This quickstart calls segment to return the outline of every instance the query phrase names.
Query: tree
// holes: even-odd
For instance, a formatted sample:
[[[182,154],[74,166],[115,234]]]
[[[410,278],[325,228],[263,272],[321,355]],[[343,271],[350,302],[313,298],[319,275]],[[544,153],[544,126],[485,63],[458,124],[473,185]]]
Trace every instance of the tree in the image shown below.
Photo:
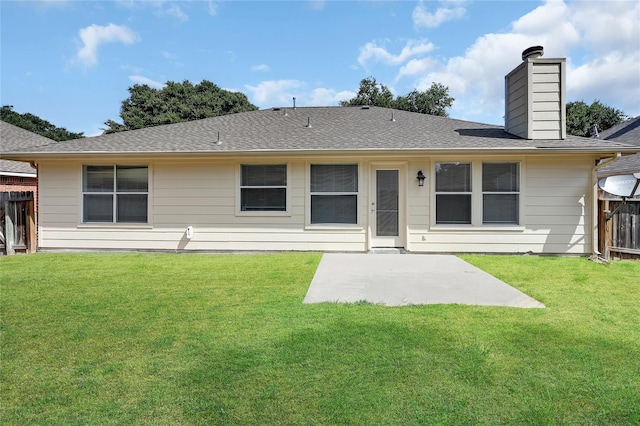
[[[452,106],[454,99],[448,95],[448,87],[438,83],[433,82],[429,89],[421,92],[415,89],[404,96],[398,96],[393,104],[396,109],[438,116],[449,117],[446,109]]]
[[[447,87],[439,83],[432,83],[431,87],[424,91],[413,90],[404,96],[399,96],[394,99],[392,93],[385,85],[377,83],[376,79],[372,77],[361,80],[359,90],[355,97],[347,101],[340,102],[340,106],[348,106],[367,105],[393,108],[408,111],[441,116],[448,116],[446,109],[452,106],[454,98],[450,97],[448,91]]]
[[[359,90],[355,97],[347,101],[341,101],[340,106],[354,106],[365,105],[385,107],[391,107],[393,102],[393,95],[389,89],[385,85],[377,83],[376,79],[372,77],[369,77],[361,80]]]
[[[155,89],[145,84],[141,85],[137,84],[129,88],[130,97],[122,101],[120,113],[123,124],[108,119],[105,123],[108,127],[104,132],[109,133],[143,128],[152,126],[182,122],[246,111],[258,110],[256,106],[250,103],[245,94],[224,90],[206,79],[195,85],[186,80],[181,83],[168,81],[163,89]]]
[[[593,136],[593,125],[597,126],[598,131],[606,130],[630,118],[620,110],[607,106],[596,100],[590,106],[582,101],[569,102],[566,106],[566,125],[567,133],[571,135],[589,137]]]
[[[47,121],[35,115],[28,113],[20,113],[13,111],[13,106],[9,105],[3,105],[0,110],[0,118],[1,120],[40,135],[56,141],[61,141],[80,138],[85,138],[82,132],[78,133],[70,132],[64,128],[58,127]]]

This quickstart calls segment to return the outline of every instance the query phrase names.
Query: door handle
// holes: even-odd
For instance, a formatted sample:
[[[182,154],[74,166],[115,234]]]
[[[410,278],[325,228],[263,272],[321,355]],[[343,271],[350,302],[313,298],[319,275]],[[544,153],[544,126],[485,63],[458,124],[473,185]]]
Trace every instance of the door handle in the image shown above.
[[[371,212],[375,212],[376,211],[375,207],[375,203],[371,203]]]

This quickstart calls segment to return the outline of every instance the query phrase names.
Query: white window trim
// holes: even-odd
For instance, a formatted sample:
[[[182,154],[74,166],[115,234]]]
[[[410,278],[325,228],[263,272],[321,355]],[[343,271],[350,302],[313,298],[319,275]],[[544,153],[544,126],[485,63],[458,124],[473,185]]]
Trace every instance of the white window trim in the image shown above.
[[[305,197],[306,201],[305,216],[305,229],[320,230],[357,230],[359,231],[363,229],[361,217],[360,216],[363,210],[361,203],[363,199],[362,193],[363,177],[363,167],[361,162],[345,161],[315,161],[306,163],[305,178]],[[311,223],[311,199],[312,195],[356,195],[356,224],[325,223]],[[357,192],[311,192],[311,165],[356,165],[358,169],[358,183]]]
[[[235,185],[236,189],[235,212],[235,216],[240,217],[287,217],[291,216],[291,164],[288,162],[284,162],[246,161],[236,163],[236,181]],[[242,165],[286,165],[286,207],[284,211],[242,211]],[[264,186],[263,188],[283,188],[280,186]]]
[[[470,232],[521,232],[525,230],[524,221],[525,163],[525,159],[519,158],[507,157],[503,158],[489,157],[477,158],[453,157],[455,158],[446,157],[431,160],[430,181],[430,192],[431,196],[430,209],[430,229],[434,231],[446,231],[457,232],[459,231]],[[519,163],[519,185],[520,191],[519,193],[518,224],[483,224],[483,205],[482,176],[482,166],[483,162],[490,163]],[[437,163],[457,163],[470,163],[472,168],[471,183],[471,204],[472,208],[471,217],[471,224],[436,224],[436,210],[435,171]],[[452,192],[446,194],[457,194]]]
[[[132,229],[149,229],[153,227],[153,169],[152,164],[144,162],[129,161],[129,162],[89,162],[80,163],[79,172],[78,221],[77,226],[80,228],[105,228]],[[84,194],[92,194],[95,192],[84,192],[83,188],[84,180],[84,166],[114,166],[125,166],[127,165],[147,166],[147,192],[131,192],[127,194],[147,194],[147,222],[143,223],[127,222],[115,222],[116,216],[116,203],[114,203],[113,222],[84,222]],[[94,194],[115,194],[118,192],[102,192]]]

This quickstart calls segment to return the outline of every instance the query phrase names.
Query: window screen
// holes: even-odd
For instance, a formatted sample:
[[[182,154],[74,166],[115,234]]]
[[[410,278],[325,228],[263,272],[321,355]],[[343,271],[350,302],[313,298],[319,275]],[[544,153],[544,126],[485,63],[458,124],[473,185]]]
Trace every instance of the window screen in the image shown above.
[[[357,224],[358,186],[358,168],[357,164],[329,165],[311,165],[310,174],[311,209],[311,224]]]
[[[83,170],[83,222],[88,223],[148,223],[148,167],[139,165],[84,165]]]
[[[436,171],[435,187],[436,195],[436,224],[471,224],[472,213],[471,204],[472,200],[471,173],[472,168],[470,163],[436,163],[435,171]]]
[[[287,171],[287,165],[241,165],[241,211],[286,211]]]
[[[483,199],[483,224],[519,224],[519,184],[520,180],[519,171],[519,163],[483,163],[482,183]]]

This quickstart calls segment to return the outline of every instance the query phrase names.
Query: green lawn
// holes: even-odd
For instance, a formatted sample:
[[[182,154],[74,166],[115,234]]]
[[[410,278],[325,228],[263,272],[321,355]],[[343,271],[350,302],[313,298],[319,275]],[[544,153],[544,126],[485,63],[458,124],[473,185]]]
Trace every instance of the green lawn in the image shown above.
[[[327,425],[502,424],[640,424],[640,263],[620,262],[607,266],[577,258],[462,256],[466,259],[546,304],[546,309],[435,305],[393,308],[367,304],[346,305],[338,304],[305,305],[301,304],[321,255],[312,253],[253,255],[90,254],[40,254],[0,258],[1,356],[1,422],[6,425],[141,424]]]

